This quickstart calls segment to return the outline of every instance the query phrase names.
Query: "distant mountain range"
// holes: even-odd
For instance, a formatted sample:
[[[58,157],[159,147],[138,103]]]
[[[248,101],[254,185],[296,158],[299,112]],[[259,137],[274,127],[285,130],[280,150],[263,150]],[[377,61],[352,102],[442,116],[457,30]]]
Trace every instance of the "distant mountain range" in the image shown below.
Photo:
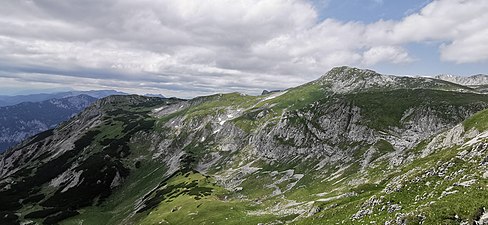
[[[0,96],[0,153],[12,146],[31,136],[49,129],[53,128],[60,123],[67,120],[81,111],[98,99],[112,95],[128,95],[125,93],[112,90],[96,90],[92,91],[74,91],[54,93],[46,93],[26,95],[10,96]]]
[[[488,75],[483,74],[479,74],[477,75],[469,76],[467,77],[451,75],[439,75],[434,78],[438,79],[443,80],[462,85],[470,87],[477,90],[481,92],[488,92]]]
[[[162,98],[166,98],[164,95],[160,94],[146,94],[143,96],[150,97],[155,97]]]
[[[39,102],[25,102],[11,106],[0,107],[0,152],[1,152],[14,145],[31,136],[46,130],[53,128],[60,123],[70,118],[78,113],[98,99],[88,95],[78,95],[59,99],[52,99]]]
[[[101,98],[112,95],[127,95],[127,93],[117,91],[113,90],[93,90],[89,91],[72,91],[52,93],[42,93],[38,94],[20,95],[10,96],[4,95],[0,95],[0,106],[6,106],[18,104],[24,102],[39,102],[51,99],[57,99],[75,96],[82,95],[87,95],[98,99]]]

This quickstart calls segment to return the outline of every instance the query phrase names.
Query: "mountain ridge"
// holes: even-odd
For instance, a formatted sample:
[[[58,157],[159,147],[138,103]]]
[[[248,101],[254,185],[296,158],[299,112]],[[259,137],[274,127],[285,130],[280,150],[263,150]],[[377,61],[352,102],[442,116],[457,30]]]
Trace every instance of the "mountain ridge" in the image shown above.
[[[450,75],[439,75],[434,78],[444,80],[451,82],[470,87],[480,92],[484,93],[488,93],[488,75],[482,74],[477,74],[479,75],[474,75],[466,77]]]
[[[154,98],[139,96],[112,96],[99,100],[78,115],[51,131],[35,136],[0,156],[0,200],[5,203],[0,209],[4,223],[35,222],[49,224],[168,224],[259,224],[334,224],[338,223],[355,224],[432,224],[461,222],[472,223],[485,221],[486,185],[484,158],[487,154],[486,137],[488,100],[484,94],[443,81],[412,78],[383,83],[383,77],[370,82],[362,80],[362,69],[340,68],[330,76],[340,75],[345,71],[352,76],[338,81],[347,91],[337,90],[337,79],[325,78],[293,88],[263,96],[250,96],[237,93],[219,94],[187,100]]]
[[[344,93],[353,91],[372,90],[376,88],[383,90],[386,88],[393,89],[409,88],[411,89],[415,88],[417,89],[421,88],[428,89],[449,90],[469,92],[477,92],[474,89],[446,80],[436,78],[387,75],[380,74],[375,71],[367,69],[362,69],[345,66],[340,67],[336,67],[332,69],[317,80],[312,82],[322,82],[322,84],[329,84],[333,92]]]
[[[488,75],[484,74],[479,74],[468,76],[459,76],[453,75],[446,74],[442,75],[438,75],[434,77],[437,79],[441,79],[444,80],[463,85],[475,86],[478,85],[488,85]]]

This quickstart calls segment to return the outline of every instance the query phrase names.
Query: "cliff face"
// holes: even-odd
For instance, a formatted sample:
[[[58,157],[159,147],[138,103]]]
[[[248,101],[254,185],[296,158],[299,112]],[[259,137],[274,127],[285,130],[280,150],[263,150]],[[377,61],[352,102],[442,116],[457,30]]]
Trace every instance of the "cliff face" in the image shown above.
[[[276,224],[288,222],[299,224],[371,223],[400,224],[420,222],[435,224],[439,220],[472,222],[484,220],[484,201],[473,202],[486,180],[484,167],[476,168],[486,154],[486,111],[474,114],[488,107],[488,98],[472,89],[436,79],[385,76],[372,71],[341,67],[331,71],[318,80],[298,87],[261,96],[248,96],[235,93],[202,97],[189,100],[152,98],[139,96],[114,96],[100,100],[72,119],[52,130],[39,134],[0,156],[0,194],[2,223],[34,222],[74,224],[165,224],[202,224],[206,223],[235,224]],[[469,192],[466,204],[459,208],[445,209],[449,204],[453,204],[462,192]]]

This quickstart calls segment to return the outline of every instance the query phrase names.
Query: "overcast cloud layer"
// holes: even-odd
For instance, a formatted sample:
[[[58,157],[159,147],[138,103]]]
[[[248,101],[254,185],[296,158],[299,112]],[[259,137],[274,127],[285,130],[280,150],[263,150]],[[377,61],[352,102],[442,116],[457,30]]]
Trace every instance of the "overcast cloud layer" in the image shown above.
[[[398,21],[381,20],[370,24],[355,21],[319,20],[318,9],[308,0],[112,0],[108,1],[90,0],[81,1],[69,0],[16,0],[0,2],[0,88],[9,89],[32,87],[57,87],[67,85],[79,89],[106,88],[140,93],[159,92],[169,96],[188,97],[219,92],[237,91],[256,94],[265,88],[286,88],[306,82],[316,78],[334,66],[347,65],[365,67],[373,67],[378,64],[408,64],[417,60],[407,49],[407,45],[414,43],[431,42],[438,43],[438,57],[443,61],[455,64],[488,63],[488,0],[436,0]]]

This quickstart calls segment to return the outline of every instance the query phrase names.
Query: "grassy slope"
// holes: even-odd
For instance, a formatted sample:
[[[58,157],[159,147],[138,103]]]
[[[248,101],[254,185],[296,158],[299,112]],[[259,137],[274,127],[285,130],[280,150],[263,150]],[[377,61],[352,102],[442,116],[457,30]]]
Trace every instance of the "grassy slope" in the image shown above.
[[[256,216],[247,216],[245,212],[258,207],[250,201],[233,199],[231,200],[226,200],[226,196],[230,195],[228,191],[216,185],[209,178],[194,172],[189,172],[185,174],[177,176],[168,181],[167,185],[177,186],[179,184],[189,184],[196,181],[197,186],[191,188],[189,193],[183,194],[181,193],[189,188],[178,189],[166,195],[164,201],[158,207],[151,211],[147,215],[139,224],[209,224],[222,223],[229,224],[256,223],[262,221],[272,221],[278,218],[272,215]],[[201,195],[196,196],[190,191],[200,188],[207,188],[211,190],[211,194],[203,196]]]
[[[397,213],[414,213],[406,217],[409,225],[418,223],[417,214],[426,218],[423,224],[456,224],[456,215],[461,219],[471,221],[478,216],[477,214],[480,209],[488,205],[487,180],[481,178],[476,163],[468,163],[461,161],[454,161],[455,166],[448,169],[447,174],[454,174],[462,167],[466,172],[453,176],[448,180],[442,177],[435,176],[419,181],[414,178],[419,177],[431,168],[433,164],[441,164],[445,162],[452,162],[452,158],[458,153],[459,149],[449,149],[444,152],[440,152],[401,168],[391,173],[380,175],[374,173],[373,177],[387,177],[377,184],[371,183],[358,186],[349,186],[347,182],[360,175],[356,173],[346,174],[337,179],[327,182],[322,182],[314,180],[305,181],[297,188],[286,194],[286,198],[307,201],[311,198],[319,199],[314,195],[325,192],[329,194],[321,197],[322,198],[337,196],[343,193],[355,192],[357,195],[329,201],[324,203],[318,201],[313,204],[324,211],[307,218],[297,218],[292,224],[333,224],[337,223],[356,224],[368,224],[373,221],[382,225],[385,221],[395,219]],[[218,192],[197,201],[191,196],[182,195],[170,202],[163,203],[139,223],[144,224],[157,224],[163,220],[163,224],[253,224],[277,221],[288,221],[285,216],[278,217],[274,212],[260,216],[252,216],[252,212],[280,202],[279,198],[270,198],[257,205],[247,201],[232,199],[223,201]],[[383,204],[374,207],[374,213],[359,220],[352,220],[350,216],[360,210],[361,205],[373,195],[378,197],[384,196]],[[403,174],[413,169],[417,171],[401,181],[404,186],[401,190],[388,194],[381,192],[387,182],[392,178]],[[473,178],[477,179],[481,182],[469,187],[453,186],[455,182],[466,181],[465,174],[473,174]],[[388,206],[388,203],[402,205],[402,210],[390,213],[382,206]],[[452,185],[458,192],[439,199],[443,192]],[[257,184],[251,183],[243,188],[253,189]],[[429,196],[423,199],[415,199],[419,196]],[[342,178],[346,178],[342,182],[334,183]],[[258,194],[268,194],[265,192],[258,192]],[[266,178],[259,181],[266,182]],[[179,209],[175,213],[174,209]],[[427,182],[431,183],[428,187]]]
[[[488,130],[488,110],[484,110],[482,111],[477,113],[465,121],[463,124],[466,128],[468,130],[472,128],[475,128],[480,131]]]

